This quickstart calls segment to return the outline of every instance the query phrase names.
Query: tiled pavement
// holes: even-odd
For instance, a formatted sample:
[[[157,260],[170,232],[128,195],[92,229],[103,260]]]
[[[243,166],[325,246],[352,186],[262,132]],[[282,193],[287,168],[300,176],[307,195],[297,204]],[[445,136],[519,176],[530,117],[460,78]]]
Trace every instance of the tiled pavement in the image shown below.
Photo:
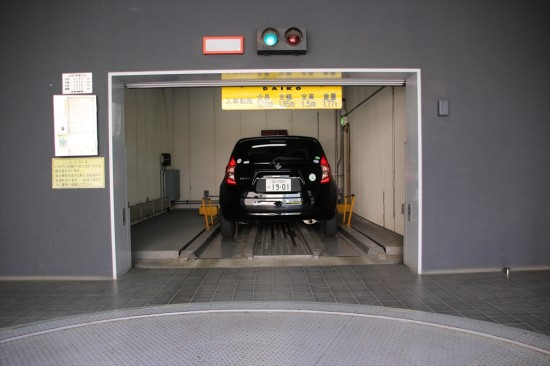
[[[134,268],[118,280],[54,281],[0,281],[0,328],[60,317],[119,309],[198,302],[237,301],[286,301],[328,303],[363,304],[396,308],[402,308],[449,315],[497,323],[550,335],[550,271],[535,271],[511,272],[509,276],[500,272],[432,275],[416,275],[403,265],[347,265],[343,266],[320,266],[241,268],[194,268],[152,269]]]

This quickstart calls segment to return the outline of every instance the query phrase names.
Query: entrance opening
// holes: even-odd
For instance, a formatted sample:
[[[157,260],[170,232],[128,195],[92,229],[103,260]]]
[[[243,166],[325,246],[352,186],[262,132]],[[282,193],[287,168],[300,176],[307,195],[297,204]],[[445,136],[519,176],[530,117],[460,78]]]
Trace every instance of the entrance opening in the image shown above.
[[[271,85],[341,85],[355,92],[346,108],[353,108],[362,97],[361,93],[369,93],[383,85],[391,96],[390,108],[395,108],[391,103],[395,103],[395,89],[401,90],[405,105],[401,112],[406,115],[407,143],[403,149],[405,156],[401,157],[406,167],[406,187],[402,193],[405,197],[403,208],[407,218],[404,223],[392,221],[398,209],[394,191],[382,192],[382,221],[375,223],[397,232],[402,231],[405,238],[404,263],[417,272],[421,273],[420,202],[420,194],[419,111],[419,70],[271,70],[267,71],[246,70],[229,72],[211,71],[194,71],[176,72],[168,74],[160,72],[142,73],[110,73],[111,108],[110,121],[111,134],[110,159],[112,230],[113,252],[113,278],[131,268],[130,223],[127,219],[129,196],[126,173],[132,170],[127,159],[133,153],[125,150],[133,148],[126,145],[126,128],[133,128],[125,124],[125,90],[140,88],[184,88],[180,90],[193,90],[193,94],[201,94],[200,90],[205,90],[205,94],[212,93],[212,89],[224,86]],[[301,74],[330,75],[330,77],[299,79],[279,78],[258,80],[255,76],[268,74],[282,75]],[[298,125],[292,129],[292,118],[290,118],[291,134],[309,134],[305,125]],[[223,152],[220,157],[213,155],[215,165],[224,165],[227,158]],[[340,112],[349,114],[349,119],[353,120],[353,113],[358,119],[363,112],[359,110],[351,112],[349,110]],[[332,144],[330,151],[333,156],[333,165],[338,164],[336,157],[340,154],[332,149],[339,144]],[[227,133],[231,126],[231,120],[229,126],[221,127],[217,133]],[[205,179],[217,186],[220,180],[215,177]],[[395,183],[395,168],[389,174]],[[331,124],[334,124],[335,112],[331,111]],[[253,126],[258,131],[250,135],[259,135],[261,127]],[[395,136],[395,127],[392,123],[390,130]],[[199,189],[201,196],[204,188],[194,186],[195,190]],[[317,124],[315,128],[319,129],[319,113],[317,113]],[[361,182],[356,180],[351,186],[359,186]],[[359,165],[352,168],[359,171],[363,168]],[[200,146],[201,141],[195,141],[195,146]],[[392,110],[392,119],[395,119],[395,110]],[[395,156],[396,150],[394,146],[391,150]],[[268,129],[275,125],[265,124]],[[334,79],[335,73],[341,77]],[[204,94],[199,100],[205,100]],[[209,113],[215,113],[213,107]],[[356,140],[353,144],[360,145]],[[374,205],[368,202],[366,206]]]

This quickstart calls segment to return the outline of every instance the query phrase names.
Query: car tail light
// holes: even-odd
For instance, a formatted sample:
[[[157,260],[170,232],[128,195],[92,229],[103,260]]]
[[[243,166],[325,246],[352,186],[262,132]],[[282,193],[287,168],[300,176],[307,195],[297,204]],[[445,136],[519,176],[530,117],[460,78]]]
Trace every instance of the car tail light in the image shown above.
[[[331,169],[329,164],[328,161],[325,156],[322,156],[320,163],[322,171],[322,175],[320,183],[322,184],[325,183],[329,183],[330,181],[330,169]]]
[[[232,156],[226,168],[226,172],[225,176],[226,180],[226,183],[232,185],[236,185],[235,174],[236,161],[235,160]]]

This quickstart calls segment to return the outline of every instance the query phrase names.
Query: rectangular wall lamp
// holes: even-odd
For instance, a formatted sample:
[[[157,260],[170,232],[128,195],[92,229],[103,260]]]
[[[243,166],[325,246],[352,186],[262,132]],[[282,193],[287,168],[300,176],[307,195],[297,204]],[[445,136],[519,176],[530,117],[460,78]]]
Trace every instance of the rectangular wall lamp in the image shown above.
[[[449,101],[445,99],[442,99],[438,100],[438,116],[449,116]]]
[[[203,36],[203,55],[222,54],[244,54],[244,36]]]

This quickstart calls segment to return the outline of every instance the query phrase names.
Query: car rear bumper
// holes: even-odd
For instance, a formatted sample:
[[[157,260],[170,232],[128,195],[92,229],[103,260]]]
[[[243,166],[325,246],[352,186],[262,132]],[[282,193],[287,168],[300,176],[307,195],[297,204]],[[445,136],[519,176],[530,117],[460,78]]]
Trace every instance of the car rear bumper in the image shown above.
[[[267,195],[255,197],[254,193],[250,194],[247,192],[237,192],[237,188],[222,184],[220,188],[220,203],[222,214],[226,220],[241,222],[266,221],[283,221],[306,220],[312,219],[320,221],[328,220],[334,217],[337,203],[336,188],[333,184],[328,184],[320,189],[316,195]]]

